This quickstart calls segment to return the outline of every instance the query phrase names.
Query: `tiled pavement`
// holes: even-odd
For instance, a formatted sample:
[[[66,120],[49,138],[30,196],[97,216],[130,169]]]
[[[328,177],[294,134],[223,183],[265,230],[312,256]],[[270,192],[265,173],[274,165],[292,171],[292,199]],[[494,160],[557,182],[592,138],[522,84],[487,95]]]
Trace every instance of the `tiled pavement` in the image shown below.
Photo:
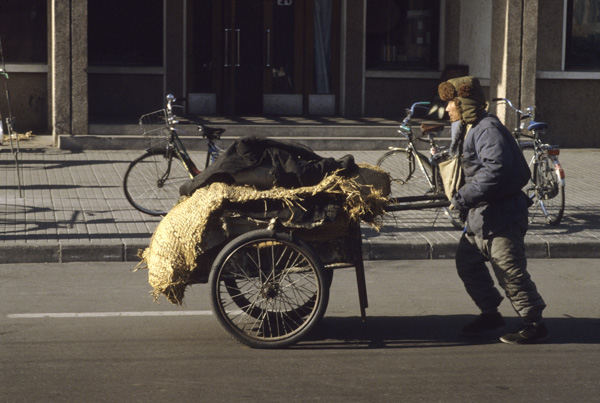
[[[49,137],[41,136],[29,141],[21,142],[19,160],[22,186],[20,195],[13,155],[5,142],[0,155],[0,263],[19,262],[133,261],[137,261],[137,250],[146,246],[160,219],[141,214],[127,203],[121,187],[122,177],[129,163],[141,154],[141,150],[108,150],[68,151],[50,147]],[[566,190],[567,206],[564,219],[558,227],[547,226],[540,217],[533,222],[526,238],[529,256],[533,258],[600,257],[600,179],[591,167],[599,165],[600,149],[562,149],[560,160],[566,172]],[[387,216],[383,228],[379,233],[368,227],[363,227],[363,246],[366,259],[426,259],[451,258],[460,235],[437,210],[401,211]],[[375,163],[382,151],[321,151],[320,155],[337,157],[351,152],[357,162]],[[194,158],[200,160],[202,152],[198,152]]]

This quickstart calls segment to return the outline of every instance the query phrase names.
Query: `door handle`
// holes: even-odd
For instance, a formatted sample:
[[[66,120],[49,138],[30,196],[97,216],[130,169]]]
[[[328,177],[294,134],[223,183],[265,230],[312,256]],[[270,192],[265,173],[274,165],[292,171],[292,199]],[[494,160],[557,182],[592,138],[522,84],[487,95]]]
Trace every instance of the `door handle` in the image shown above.
[[[235,65],[235,67],[240,67],[240,37],[241,37],[240,33],[241,33],[240,29],[236,29],[235,31],[236,37],[236,47],[237,61]]]
[[[229,59],[229,51],[230,33],[232,29],[227,28],[225,29],[224,30],[224,67],[231,67],[231,65]]]
[[[271,30],[267,28],[266,33],[266,66],[264,67],[271,67]]]

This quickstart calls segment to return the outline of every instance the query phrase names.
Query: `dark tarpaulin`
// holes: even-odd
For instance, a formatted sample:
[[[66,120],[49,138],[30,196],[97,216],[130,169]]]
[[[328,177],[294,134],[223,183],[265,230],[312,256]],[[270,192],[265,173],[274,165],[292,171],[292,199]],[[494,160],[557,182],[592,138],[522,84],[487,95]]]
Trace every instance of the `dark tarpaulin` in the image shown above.
[[[256,136],[246,136],[238,139],[211,165],[199,175],[184,184],[180,189],[180,195],[190,196],[195,190],[215,182],[220,182],[228,184],[250,185],[260,189],[269,189],[275,186],[286,188],[292,188],[316,185],[328,174],[340,170],[342,175],[348,175],[356,172],[358,168],[352,155],[347,155],[339,159],[321,157],[306,146],[292,141],[277,140]]]

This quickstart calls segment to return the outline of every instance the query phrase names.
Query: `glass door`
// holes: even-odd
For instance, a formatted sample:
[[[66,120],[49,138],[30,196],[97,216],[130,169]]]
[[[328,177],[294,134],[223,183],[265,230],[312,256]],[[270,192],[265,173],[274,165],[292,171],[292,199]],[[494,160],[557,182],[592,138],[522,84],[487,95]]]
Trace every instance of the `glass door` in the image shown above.
[[[297,115],[310,113],[311,95],[324,94],[331,96],[335,89],[331,83],[332,13],[332,0],[189,0],[188,73],[189,111],[200,114],[209,113],[227,115]]]
[[[193,114],[250,115],[262,114],[264,43],[264,28],[265,0],[188,0],[188,49],[187,53],[188,111]]]
[[[223,9],[223,19],[222,42],[223,50],[222,69],[223,73],[222,106],[224,114],[247,115],[257,115],[262,113],[263,61],[263,33],[264,17],[263,0],[233,0],[225,2]]]
[[[339,75],[334,73],[339,70],[339,58],[334,56],[339,48],[339,40],[341,7],[339,0],[267,0],[265,6],[264,30],[266,39],[265,52],[265,70],[263,84],[263,113],[278,115],[334,115],[336,111],[336,94],[339,90]]]
[[[264,45],[265,52],[264,61],[263,114],[288,115],[301,115],[303,110],[303,77],[302,50],[304,46],[304,26],[303,21],[305,2],[288,0],[269,0],[265,2]]]

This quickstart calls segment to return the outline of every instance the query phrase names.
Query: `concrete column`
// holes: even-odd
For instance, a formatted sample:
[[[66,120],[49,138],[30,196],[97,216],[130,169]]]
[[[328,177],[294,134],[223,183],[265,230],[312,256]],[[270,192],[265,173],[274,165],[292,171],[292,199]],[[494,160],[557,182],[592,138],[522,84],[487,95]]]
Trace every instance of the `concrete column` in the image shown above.
[[[507,98],[511,100],[515,106],[522,109],[535,104],[535,90],[537,39],[537,19],[539,0],[493,0],[492,21],[492,42],[490,92],[490,98],[498,97]],[[518,124],[515,114],[503,107],[492,109],[511,131]]]
[[[445,28],[443,35],[444,35],[444,56],[443,65],[441,66],[442,70],[446,65],[459,64],[460,42],[461,10],[461,1],[450,0],[445,2],[445,20],[444,24]]]
[[[81,134],[88,134],[88,78],[87,74],[88,60],[87,54],[88,42],[88,6],[87,8],[88,0],[78,0],[72,1],[71,20],[72,33],[71,42],[71,80],[72,114],[71,133],[76,135]]]
[[[184,67],[185,43],[185,29],[186,25],[185,16],[185,0],[171,0],[166,2],[166,12],[165,43],[167,44],[165,58],[165,85],[163,97],[168,93],[175,95],[180,100],[187,96],[185,92],[184,76],[185,72]]]
[[[50,10],[49,17],[50,31],[49,84],[49,93],[51,116],[51,127],[54,143],[57,144],[58,134],[71,134],[71,116],[72,112],[71,103],[71,63],[70,10],[71,0],[50,0]]]
[[[344,99],[342,101],[343,108],[342,115],[350,117],[356,117],[364,115],[365,81],[365,32],[366,4],[365,0],[345,0],[346,21],[345,24],[346,30],[342,45],[343,46],[341,63],[343,64],[342,84],[343,88],[342,95]]]
[[[521,85],[521,93],[520,102],[522,109],[530,106],[534,106],[536,102],[536,83],[537,61],[538,26],[539,4],[539,0],[524,0],[523,15],[522,59]]]
[[[50,0],[49,24],[50,28],[49,89],[51,130],[56,145],[60,134],[86,134],[88,130],[87,31],[87,0]]]

